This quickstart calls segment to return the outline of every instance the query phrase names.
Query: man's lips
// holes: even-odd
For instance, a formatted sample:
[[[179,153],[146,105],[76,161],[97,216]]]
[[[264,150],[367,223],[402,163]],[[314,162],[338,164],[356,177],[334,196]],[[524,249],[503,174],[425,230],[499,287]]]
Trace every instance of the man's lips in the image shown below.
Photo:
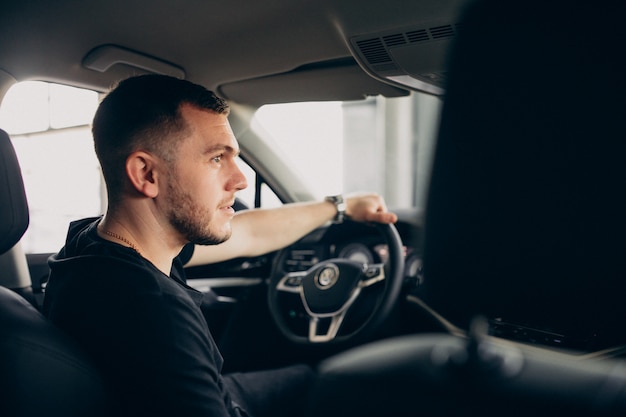
[[[220,210],[230,213],[234,213],[234,210],[232,206],[234,205],[234,201],[230,201],[232,202],[228,202],[220,207]]]

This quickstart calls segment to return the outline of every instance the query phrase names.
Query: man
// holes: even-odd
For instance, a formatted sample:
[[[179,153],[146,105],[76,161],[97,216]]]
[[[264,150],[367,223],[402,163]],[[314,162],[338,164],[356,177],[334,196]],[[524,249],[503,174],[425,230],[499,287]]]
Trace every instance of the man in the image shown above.
[[[219,416],[270,415],[281,411],[286,415],[295,415],[304,400],[311,370],[302,366],[295,366],[238,379],[221,375],[222,360],[201,311],[202,294],[185,285],[184,271],[178,255],[187,243],[196,244],[191,264],[260,254],[286,246],[333,218],[337,212],[336,205],[329,201],[288,205],[274,210],[251,210],[236,214],[232,208],[236,192],[246,187],[246,181],[235,162],[239,148],[228,121],[228,104],[203,87],[167,76],[149,75],[126,79],[103,100],[94,118],[93,131],[96,150],[107,186],[108,208],[104,217],[80,220],[71,224],[65,246],[50,262],[51,272],[43,308],[53,322],[77,339],[98,365],[125,415]],[[380,196],[370,194],[346,198],[346,214],[356,220],[395,223],[395,214],[388,213]]]

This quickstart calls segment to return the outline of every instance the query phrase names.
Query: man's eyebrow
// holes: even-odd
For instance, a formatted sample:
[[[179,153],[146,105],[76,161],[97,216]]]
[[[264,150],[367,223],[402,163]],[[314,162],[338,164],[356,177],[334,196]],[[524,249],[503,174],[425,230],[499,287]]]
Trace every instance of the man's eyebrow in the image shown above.
[[[206,149],[204,153],[207,154],[218,152],[221,152],[231,154],[236,157],[240,155],[240,149],[236,149],[230,146],[226,145],[215,145]]]

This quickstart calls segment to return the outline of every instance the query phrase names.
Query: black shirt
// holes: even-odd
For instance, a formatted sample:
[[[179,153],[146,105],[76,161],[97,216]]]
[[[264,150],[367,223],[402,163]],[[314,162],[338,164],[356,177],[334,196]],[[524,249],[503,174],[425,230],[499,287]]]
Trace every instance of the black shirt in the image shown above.
[[[127,415],[172,416],[206,416],[225,417],[247,415],[232,399],[225,388],[221,371],[223,360],[213,339],[201,310],[204,295],[185,284],[182,263],[176,257],[169,277],[132,249],[106,240],[98,236],[96,228],[100,218],[91,218],[73,222],[70,226],[64,248],[50,260],[51,271],[44,299],[44,313],[58,326],[75,338],[92,357]]]

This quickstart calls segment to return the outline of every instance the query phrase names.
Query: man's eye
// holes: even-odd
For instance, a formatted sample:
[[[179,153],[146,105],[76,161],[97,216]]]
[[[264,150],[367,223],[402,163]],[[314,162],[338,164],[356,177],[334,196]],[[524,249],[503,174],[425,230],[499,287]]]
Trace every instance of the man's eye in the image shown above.
[[[219,155],[212,158],[212,160],[213,162],[217,163],[221,162],[221,161],[223,157],[223,155]]]

